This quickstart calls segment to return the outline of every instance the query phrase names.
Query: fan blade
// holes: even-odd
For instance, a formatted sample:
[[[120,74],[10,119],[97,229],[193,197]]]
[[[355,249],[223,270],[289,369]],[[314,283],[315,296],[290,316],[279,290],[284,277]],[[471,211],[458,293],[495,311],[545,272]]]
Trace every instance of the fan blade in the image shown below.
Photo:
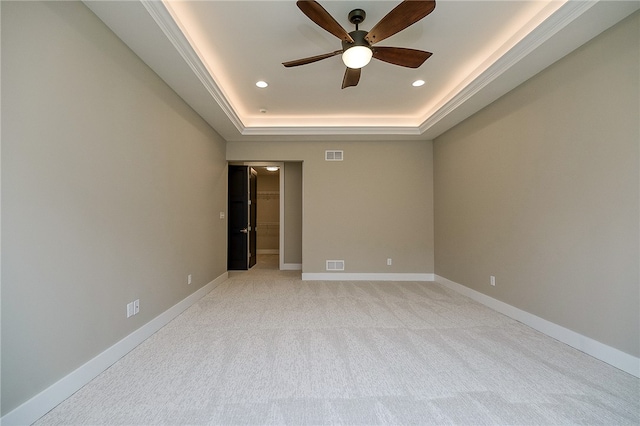
[[[342,89],[348,87],[355,86],[358,84],[361,74],[361,68],[357,69],[353,69],[347,67],[344,76],[342,85]]]
[[[391,47],[373,47],[373,58],[396,65],[411,68],[419,68],[433,53],[414,49]]]
[[[338,50],[333,52],[315,56],[296,60],[285,62],[282,64],[286,67],[293,67],[307,64],[319,61],[342,53],[342,50]]]
[[[310,19],[319,26],[342,40],[353,43],[354,41],[347,31],[318,3],[315,1],[298,0],[296,4],[301,11]]]
[[[436,4],[434,0],[425,1],[405,0],[397,6],[377,23],[369,32],[365,38],[372,45],[395,34],[420,20],[432,12],[435,8]]]

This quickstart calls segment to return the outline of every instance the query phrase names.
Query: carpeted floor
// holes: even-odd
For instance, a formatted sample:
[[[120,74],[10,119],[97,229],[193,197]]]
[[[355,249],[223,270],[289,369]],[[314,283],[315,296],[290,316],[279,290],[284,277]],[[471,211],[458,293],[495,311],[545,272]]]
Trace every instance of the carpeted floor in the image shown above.
[[[69,424],[238,424],[243,425],[266,424],[412,424],[569,424],[636,425],[640,423],[640,380],[556,341],[435,283],[413,282],[302,282],[298,271],[277,271],[277,256],[262,255],[256,268],[233,276],[66,401],[38,421],[37,425]]]

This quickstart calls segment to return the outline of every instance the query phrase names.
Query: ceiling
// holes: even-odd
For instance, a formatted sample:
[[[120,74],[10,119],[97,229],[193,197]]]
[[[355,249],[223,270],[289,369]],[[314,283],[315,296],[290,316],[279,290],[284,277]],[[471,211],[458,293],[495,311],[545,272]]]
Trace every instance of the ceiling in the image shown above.
[[[639,1],[586,1],[582,0],[484,1],[438,0],[434,12],[415,24],[383,41],[378,45],[412,48],[434,53],[419,69],[405,68],[374,60],[363,69],[359,86],[340,89],[345,68],[339,56],[293,68],[285,68],[281,62],[332,52],[341,48],[340,40],[316,25],[297,8],[294,0],[228,1],[91,1],[84,3],[198,113],[228,141],[252,140],[395,139],[431,140],[587,41],[640,8]],[[367,16],[360,29],[368,30],[400,2],[396,1],[325,1],[319,3],[348,31],[355,29],[346,16],[354,8],[365,9]],[[270,85],[262,90],[254,84],[261,79]],[[427,83],[417,88],[410,83],[420,78]]]

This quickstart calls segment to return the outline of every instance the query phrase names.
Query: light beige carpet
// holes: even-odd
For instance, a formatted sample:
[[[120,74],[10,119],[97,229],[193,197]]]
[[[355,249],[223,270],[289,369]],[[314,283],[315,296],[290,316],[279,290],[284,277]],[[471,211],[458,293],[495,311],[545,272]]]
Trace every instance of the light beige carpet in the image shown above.
[[[299,272],[282,272],[269,269],[277,263],[273,256],[261,256],[259,266],[248,272],[234,275],[156,334],[40,420],[38,425],[71,424],[251,424],[396,424],[569,424],[636,425],[640,423],[640,380],[539,333],[435,283],[413,282],[302,282]]]

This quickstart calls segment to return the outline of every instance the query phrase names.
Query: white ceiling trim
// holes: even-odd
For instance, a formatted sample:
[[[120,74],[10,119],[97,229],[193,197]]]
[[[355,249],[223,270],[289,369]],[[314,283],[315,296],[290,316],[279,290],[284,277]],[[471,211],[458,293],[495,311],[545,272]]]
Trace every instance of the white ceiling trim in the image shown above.
[[[360,126],[356,127],[340,126],[329,126],[315,127],[307,126],[303,127],[283,126],[275,127],[247,127],[241,133],[246,136],[279,136],[277,135],[290,136],[323,135],[398,135],[419,136],[421,133],[419,127],[407,126],[398,127],[394,126]]]
[[[419,128],[421,134],[426,132],[477,94],[483,89],[508,71],[520,61],[550,39],[561,30],[595,5],[598,1],[569,0],[520,41],[464,87],[456,90],[449,100],[445,102],[433,112],[428,114]]]
[[[144,7],[194,73],[211,95],[229,119],[240,133],[244,132],[246,128],[239,115],[238,115],[221,88],[217,83],[184,33],[170,12],[162,1],[152,0],[140,0]]]

